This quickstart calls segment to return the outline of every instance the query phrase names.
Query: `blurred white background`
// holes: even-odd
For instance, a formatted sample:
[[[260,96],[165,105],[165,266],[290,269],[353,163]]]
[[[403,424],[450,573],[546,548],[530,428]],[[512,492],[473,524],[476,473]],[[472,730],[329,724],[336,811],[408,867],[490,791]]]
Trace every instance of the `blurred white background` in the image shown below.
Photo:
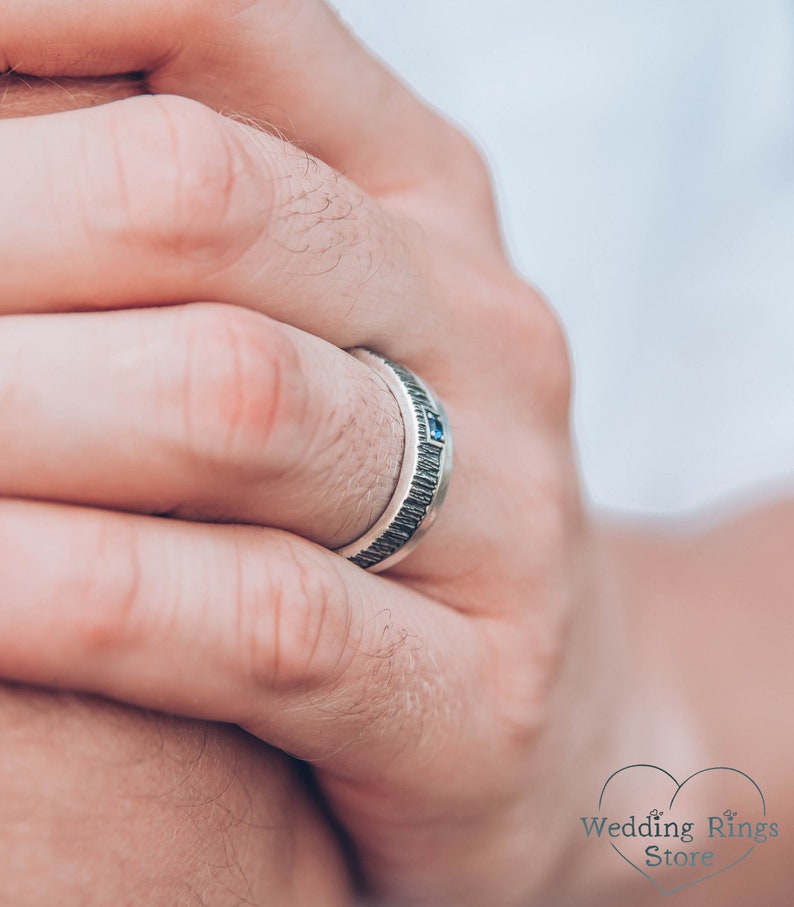
[[[784,0],[446,0],[339,0],[334,4],[359,35],[425,97],[474,135],[492,164],[510,248],[520,270],[548,295],[569,332],[576,370],[575,424],[586,487],[596,505],[643,513],[673,514],[716,502],[737,491],[794,478],[794,7]]]

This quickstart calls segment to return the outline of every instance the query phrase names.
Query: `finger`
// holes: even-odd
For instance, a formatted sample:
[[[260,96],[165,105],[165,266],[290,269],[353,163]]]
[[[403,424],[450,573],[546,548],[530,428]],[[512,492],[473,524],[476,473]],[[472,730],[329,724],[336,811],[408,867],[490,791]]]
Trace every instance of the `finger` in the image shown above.
[[[0,123],[0,172],[14,176],[0,181],[0,199],[4,216],[0,249],[0,307],[5,313],[155,305],[209,299],[248,306],[319,335],[340,346],[380,345],[396,334],[415,336],[428,326],[423,270],[409,230],[343,177],[280,140],[220,116],[192,101],[144,96],[98,108]]]
[[[0,495],[63,501],[199,519],[252,523],[285,528],[334,549],[361,537],[382,514],[394,493],[401,467],[404,431],[398,403],[379,377],[348,354],[312,336],[236,307],[200,304],[183,307],[90,314],[5,317],[0,320]]]
[[[467,702],[466,735],[477,740],[477,723],[486,719],[469,706],[469,701],[489,701],[481,690],[483,667],[472,626],[461,616],[385,579],[367,575],[329,552],[276,530],[202,525],[56,505],[3,501],[0,505],[0,673],[18,681],[99,693],[135,704],[190,716],[238,723],[277,746],[330,768],[382,773],[399,746],[404,771],[415,771],[412,749],[425,759],[462,727],[448,703]]]
[[[493,335],[494,321],[483,308],[481,332],[471,329],[473,310],[463,283],[477,268],[461,269],[455,280],[459,290],[440,292],[421,240],[341,177],[270,136],[246,128],[186,99],[146,96],[94,109],[0,123],[0,168],[6,163],[16,179],[0,182],[6,227],[0,249],[0,308],[5,314],[189,303],[204,299],[249,307],[343,347],[367,346],[406,366],[439,391],[455,432],[459,467],[436,527],[405,563],[416,577],[457,581],[462,569],[482,568],[493,556],[482,542],[501,521],[503,476],[482,440],[491,430],[476,413],[484,411],[500,420],[488,390],[469,369],[462,375],[444,351],[456,348],[459,363],[482,353],[479,337]],[[481,469],[470,452],[480,450],[493,485],[487,493],[469,478]],[[523,539],[512,540],[524,561]],[[507,434],[498,424],[500,441]],[[500,549],[502,560],[512,554]]]
[[[354,39],[326,4],[317,0],[238,2],[175,0],[154,5],[144,0],[108,4],[97,0],[68,0],[55,4],[41,0],[0,0],[0,67],[40,76],[93,76],[142,71],[152,92],[182,94],[224,111],[231,111],[260,120],[309,148],[331,166],[367,183],[371,191],[388,191],[419,183],[431,186],[450,182],[450,164],[460,158],[461,137],[420,103]]]

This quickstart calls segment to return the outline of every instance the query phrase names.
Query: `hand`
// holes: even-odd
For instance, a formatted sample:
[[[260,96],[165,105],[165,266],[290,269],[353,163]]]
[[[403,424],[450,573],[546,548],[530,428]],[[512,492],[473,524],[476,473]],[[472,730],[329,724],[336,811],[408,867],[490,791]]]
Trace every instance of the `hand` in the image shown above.
[[[2,124],[0,165],[7,228],[0,254],[0,309],[1,402],[0,515],[0,672],[17,680],[97,692],[166,711],[236,723],[313,764],[319,782],[352,842],[370,888],[405,903],[513,904],[545,895],[576,827],[548,826],[571,797],[570,762],[596,739],[606,738],[604,650],[591,644],[601,621],[568,436],[569,371],[562,332],[541,298],[513,275],[501,249],[486,171],[466,140],[419,104],[361,50],[318,3],[173,5],[152,19],[151,7],[73,2],[43,11],[30,1],[3,4],[2,54],[17,71],[50,77],[143,71],[150,90],[187,96],[136,98],[103,108]],[[401,455],[401,421],[390,393],[342,348],[370,347],[411,368],[434,387],[447,406],[456,444],[456,471],[440,521],[410,557],[384,577],[369,576],[328,550],[360,536],[391,498]]]

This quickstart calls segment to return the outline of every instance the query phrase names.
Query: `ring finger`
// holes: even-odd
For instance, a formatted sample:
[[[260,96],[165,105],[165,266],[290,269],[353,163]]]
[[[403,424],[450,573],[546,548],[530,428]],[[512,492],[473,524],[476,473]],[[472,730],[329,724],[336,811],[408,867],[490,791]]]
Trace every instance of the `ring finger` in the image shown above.
[[[64,501],[183,517],[262,524],[286,529],[330,547],[340,547],[360,537],[383,512],[396,486],[402,457],[403,427],[398,404],[384,383],[371,370],[327,342],[256,313],[215,303],[165,308],[65,315],[11,316],[0,319],[0,495]]]

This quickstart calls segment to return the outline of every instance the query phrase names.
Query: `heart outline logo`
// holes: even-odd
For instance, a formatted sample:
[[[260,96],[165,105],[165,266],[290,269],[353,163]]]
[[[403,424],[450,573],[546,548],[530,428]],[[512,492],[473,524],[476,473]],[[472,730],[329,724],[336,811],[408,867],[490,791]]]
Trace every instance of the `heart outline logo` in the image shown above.
[[[711,772],[732,772],[750,782],[760,798],[762,815],[766,818],[767,812],[765,797],[759,786],[750,775],[740,770],[729,766],[714,766],[696,771],[680,782],[669,772],[657,765],[648,763],[636,763],[619,769],[611,774],[604,783],[598,802],[599,813],[601,811],[605,794],[610,783],[621,773],[634,769],[649,769],[659,772],[670,780],[675,786],[675,790],[670,800],[668,810],[672,809],[681,790],[692,780]],[[713,872],[667,890],[659,881],[641,868],[610,840],[610,845],[621,858],[652,883],[662,895],[667,896],[722,874],[745,860],[755,849],[755,842],[740,856],[727,865],[720,868]]]

